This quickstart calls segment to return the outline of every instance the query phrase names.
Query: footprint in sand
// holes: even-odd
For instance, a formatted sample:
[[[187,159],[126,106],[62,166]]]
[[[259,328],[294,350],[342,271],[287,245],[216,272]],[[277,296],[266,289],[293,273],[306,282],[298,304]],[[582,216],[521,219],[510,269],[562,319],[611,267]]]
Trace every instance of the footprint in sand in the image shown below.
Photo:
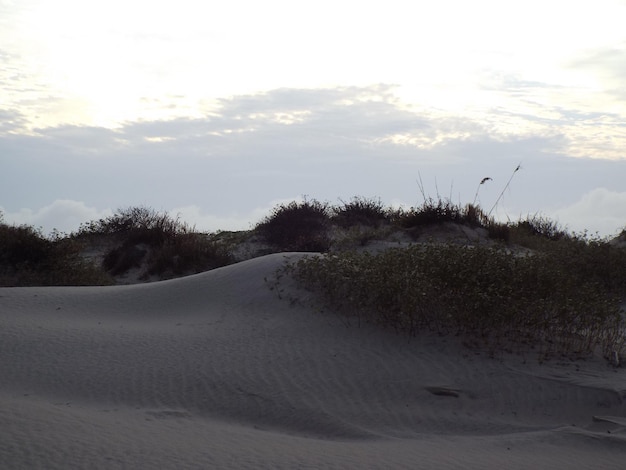
[[[424,388],[429,392],[437,396],[459,397],[461,390],[446,387],[436,386],[429,386]]]

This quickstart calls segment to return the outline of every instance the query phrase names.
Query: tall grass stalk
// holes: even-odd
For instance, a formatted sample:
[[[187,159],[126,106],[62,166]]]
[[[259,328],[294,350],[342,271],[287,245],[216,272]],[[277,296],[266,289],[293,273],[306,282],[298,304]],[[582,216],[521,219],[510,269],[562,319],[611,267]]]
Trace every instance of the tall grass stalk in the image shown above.
[[[511,175],[511,176],[496,200],[494,204],[486,216],[490,217],[492,213],[497,206],[506,191],[509,187],[515,175],[521,168],[521,162],[515,169]]]
[[[472,205],[475,206],[477,201],[479,192],[482,185],[486,183],[487,181],[491,181],[493,179],[490,177],[484,177],[480,182],[476,190],[474,199]]]

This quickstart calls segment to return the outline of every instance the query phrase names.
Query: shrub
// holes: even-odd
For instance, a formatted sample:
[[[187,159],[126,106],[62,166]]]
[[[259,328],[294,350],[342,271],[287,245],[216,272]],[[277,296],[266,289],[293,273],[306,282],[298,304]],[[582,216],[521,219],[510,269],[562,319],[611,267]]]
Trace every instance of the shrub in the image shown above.
[[[483,226],[487,223],[487,218],[479,207],[469,204],[464,207],[454,204],[449,200],[437,199],[439,200],[427,199],[421,206],[407,210],[400,210],[396,212],[394,219],[402,228],[412,229],[447,222],[457,223],[472,226]]]
[[[149,257],[144,277],[155,275],[162,277],[179,276],[185,274],[202,272],[233,263],[233,257],[225,246],[209,239],[205,234],[197,233],[181,233],[161,246],[158,250],[154,250]]]
[[[556,353],[573,355],[586,354],[599,347],[606,356],[623,348],[625,342],[624,323],[620,314],[620,295],[624,294],[626,274],[626,253],[622,250],[608,276],[604,274],[601,264],[615,254],[607,245],[565,245],[559,250],[519,256],[501,247],[442,245],[429,244],[389,250],[376,255],[365,253],[343,253],[331,256],[307,258],[289,267],[299,282],[320,293],[327,305],[351,317],[414,334],[425,329],[445,333],[462,334],[492,349],[537,347],[543,357]]]
[[[40,232],[29,226],[11,226],[1,223],[0,226],[0,265],[15,268],[22,266],[33,266],[41,263],[45,261],[49,258],[52,252],[52,242],[44,237]]]
[[[490,220],[486,227],[488,232],[488,237],[493,240],[498,240],[504,242],[509,242],[511,239],[511,230],[509,224],[495,222],[494,220]]]
[[[380,200],[368,199],[360,197],[354,197],[348,202],[343,202],[341,206],[334,208],[332,221],[338,225],[345,228],[352,227],[360,225],[372,227],[378,227],[389,220],[388,210],[385,208]]]
[[[122,237],[130,244],[144,243],[152,246],[161,244],[174,237],[178,233],[192,230],[188,225],[178,219],[174,219],[168,213],[160,213],[148,207],[139,206],[119,210],[112,216],[82,225],[76,236],[97,235],[116,235]]]
[[[102,285],[111,284],[113,280],[100,269],[80,256],[80,243],[56,234],[51,238],[44,237],[40,231],[28,226],[10,226],[0,222],[0,285],[5,286],[64,285]]]
[[[269,243],[283,251],[301,251],[324,252],[330,248],[330,239],[328,235],[328,229],[330,221],[330,211],[328,204],[313,200],[306,200],[302,202],[293,202],[275,207],[271,214],[256,226],[255,231],[259,234]]]
[[[419,234],[420,229],[435,225],[446,223],[460,224],[475,228],[481,227],[487,230],[487,234],[490,239],[508,242],[510,238],[510,225],[497,222],[492,218],[485,214],[481,207],[473,204],[468,204],[462,207],[453,203],[449,200],[441,200],[427,199],[422,206],[405,210],[401,209],[397,211],[390,213],[389,217],[391,221],[415,235]]]
[[[564,228],[563,228],[556,222],[542,216],[534,215],[533,217],[529,216],[524,220],[520,220],[513,228],[521,236],[540,237],[548,240],[555,241],[571,237]]]
[[[567,276],[574,279],[581,284],[597,284],[604,290],[613,295],[623,295],[626,288],[626,249],[617,247],[610,243],[599,239],[588,239],[582,236],[569,236],[557,242],[547,244],[544,249],[556,262]]]
[[[148,251],[145,247],[138,246],[130,242],[126,241],[121,245],[113,248],[106,253],[103,259],[102,264],[103,268],[113,276],[117,276],[125,273],[134,268],[139,268],[144,258]]]
[[[145,267],[139,276],[145,279],[154,275],[165,278],[200,272],[232,263],[232,257],[224,246],[210,240],[206,234],[194,232],[193,228],[178,219],[145,207],[132,207],[127,209],[120,209],[113,216],[83,225],[75,237],[85,237],[111,235],[117,238],[119,244],[107,252],[103,261],[103,266],[107,272],[115,276],[123,274],[134,268]]]

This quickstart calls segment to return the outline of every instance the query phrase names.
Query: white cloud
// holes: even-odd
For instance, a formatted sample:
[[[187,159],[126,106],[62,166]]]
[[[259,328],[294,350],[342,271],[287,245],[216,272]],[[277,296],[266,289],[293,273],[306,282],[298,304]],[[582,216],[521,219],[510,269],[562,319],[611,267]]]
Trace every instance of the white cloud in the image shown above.
[[[81,223],[100,219],[111,215],[112,213],[110,209],[99,210],[93,207],[89,207],[83,202],[72,200],[56,200],[51,204],[35,210],[27,208],[23,208],[18,211],[12,212],[8,212],[4,208],[0,207],[3,217],[4,223],[19,225],[27,225],[42,229],[44,234],[48,234],[55,229],[61,232],[69,233],[78,229]]]
[[[303,195],[289,199],[277,199],[273,200],[267,205],[257,207],[249,211],[220,216],[208,214],[201,207],[194,205],[175,208],[167,212],[174,218],[178,218],[183,222],[187,223],[199,231],[205,232],[249,230],[253,228],[266,217],[270,215],[273,209],[283,204],[287,204],[294,201],[303,201]]]
[[[449,195],[454,201],[471,202],[481,178],[491,176],[494,183],[481,188],[479,200],[486,208],[492,207],[515,167],[521,162],[523,167],[499,204],[514,219],[529,213],[555,211],[575,203],[584,194],[601,187],[609,191],[622,191],[626,173],[625,160],[567,158],[564,149],[580,143],[572,138],[546,131],[497,132],[483,121],[407,107],[398,102],[393,86],[376,85],[368,87],[346,87],[330,89],[283,89],[220,100],[220,107],[206,117],[129,123],[115,130],[98,127],[68,126],[38,129],[36,135],[0,134],[0,203],[21,222],[69,231],[77,227],[65,222],[67,214],[52,211],[50,201],[83,201],[84,207],[110,208],[148,206],[163,211],[181,210],[184,221],[206,231],[249,228],[273,208],[274,202],[303,195],[331,202],[356,196],[379,197],[385,203],[398,200],[410,205],[422,202],[416,183],[419,171],[426,186],[426,196]],[[569,122],[572,127],[590,115],[555,108],[554,128]],[[529,113],[515,117],[540,126],[551,116],[539,117]],[[83,210],[82,221],[98,219],[102,209]],[[592,231],[604,231],[605,222],[597,227],[593,219],[585,224]],[[505,119],[511,112],[495,110],[492,120]],[[573,226],[568,214],[562,212],[563,223]],[[283,115],[299,117],[285,122]]]
[[[601,236],[614,236],[626,227],[626,192],[613,191],[603,188],[597,188],[587,192],[576,202],[556,209],[544,211],[540,207],[537,213],[544,214],[551,219],[562,224],[570,231],[580,232],[587,230],[593,234],[597,233]],[[55,200],[54,202],[38,209],[23,208],[17,211],[8,211],[0,206],[0,212],[4,223],[19,225],[23,224],[42,229],[44,234],[48,234],[55,229],[61,232],[69,233],[78,229],[81,223],[98,220],[112,215],[112,209],[98,209],[88,206],[83,202],[72,200]],[[292,198],[273,199],[265,205],[224,215],[213,215],[205,208],[195,205],[180,206],[167,211],[173,217],[192,226],[198,231],[211,232],[222,230],[249,230],[271,213],[275,207],[295,201],[301,201],[308,195],[299,195]],[[412,203],[393,198],[389,200],[382,200],[383,204],[393,207],[409,207]],[[502,209],[496,216],[504,221],[517,219],[512,210],[507,211],[510,216],[502,215]],[[329,198],[327,202],[338,204],[340,198]],[[324,199],[313,194],[311,198]],[[520,212],[518,216],[524,218],[524,213]],[[350,198],[344,194],[345,201]],[[470,193],[462,195],[470,197]]]
[[[201,208],[195,204],[189,206],[179,207],[168,211],[171,217],[180,219],[180,221],[190,225],[196,230],[202,232],[214,232],[222,230],[229,231],[233,231],[246,230],[251,228],[251,219],[250,215],[235,214],[227,216],[219,216],[208,214]]]
[[[602,236],[614,236],[626,227],[626,192],[613,191],[603,188],[596,188],[586,193],[575,203],[554,211],[549,215],[560,221],[567,221],[568,228],[577,232],[588,230],[592,233],[596,232]]]
[[[6,58],[0,67],[0,82],[19,75],[19,80],[12,81],[18,88],[31,88],[32,103],[23,103],[23,92],[2,97],[40,124],[79,123],[116,126],[129,120],[201,116],[207,102],[223,97],[284,87],[307,88],[346,86],[382,82],[399,84],[412,103],[453,109],[457,113],[477,103],[485,104],[485,95],[478,93],[481,69],[494,68],[505,73],[519,74],[521,80],[565,83],[596,82],[596,73],[590,70],[572,72],[567,66],[589,49],[601,51],[624,41],[624,3],[618,0],[597,0],[591,9],[585,2],[529,0],[522,6],[494,0],[420,2],[419,6],[403,0],[389,0],[382,9],[379,2],[352,3],[323,0],[310,7],[282,0],[213,2],[180,0],[175,10],[163,2],[111,0],[105,4],[72,0],[24,0],[0,6],[0,39]],[[503,97],[497,93],[490,96],[492,101]],[[580,96],[575,89],[572,98]]]

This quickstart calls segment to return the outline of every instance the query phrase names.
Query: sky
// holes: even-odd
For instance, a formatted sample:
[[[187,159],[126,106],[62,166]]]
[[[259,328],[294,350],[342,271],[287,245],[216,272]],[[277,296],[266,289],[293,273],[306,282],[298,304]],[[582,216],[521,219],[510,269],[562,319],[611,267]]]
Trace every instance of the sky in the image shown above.
[[[0,209],[4,222],[72,232],[83,222],[106,217],[123,208],[143,206],[167,212],[204,231],[250,229],[279,204],[307,197],[337,205],[356,196],[378,199],[388,206],[409,208],[423,203],[423,197],[448,198],[461,205],[476,201],[498,219],[514,221],[536,215],[552,219],[569,230],[612,237],[626,227],[626,39],[626,0],[540,0],[332,1],[301,2],[287,1],[106,0],[0,0]]]

